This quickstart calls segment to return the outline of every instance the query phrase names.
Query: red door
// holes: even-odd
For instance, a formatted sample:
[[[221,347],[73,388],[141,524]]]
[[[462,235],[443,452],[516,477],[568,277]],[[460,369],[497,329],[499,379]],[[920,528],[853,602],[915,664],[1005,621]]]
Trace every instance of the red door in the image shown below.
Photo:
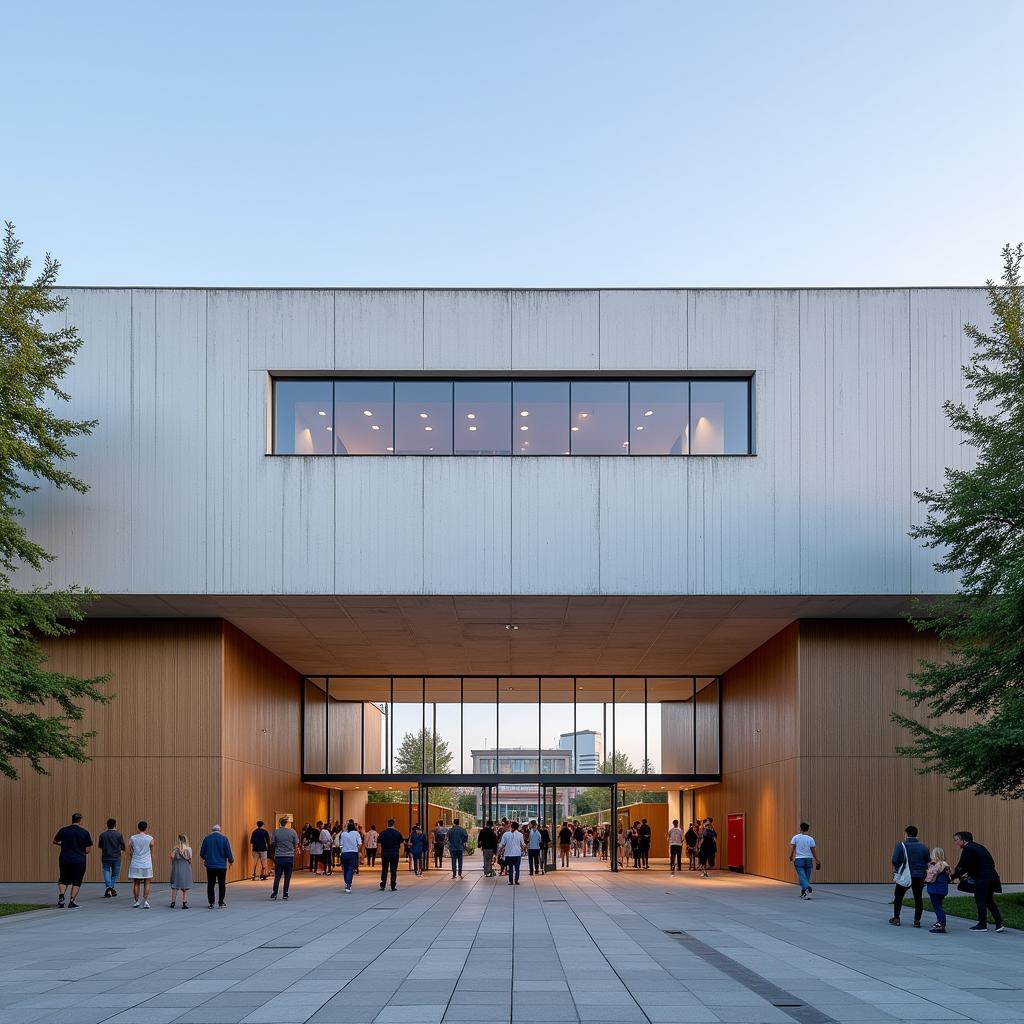
[[[727,815],[727,867],[731,870],[740,872],[744,871],[745,863],[745,813]]]

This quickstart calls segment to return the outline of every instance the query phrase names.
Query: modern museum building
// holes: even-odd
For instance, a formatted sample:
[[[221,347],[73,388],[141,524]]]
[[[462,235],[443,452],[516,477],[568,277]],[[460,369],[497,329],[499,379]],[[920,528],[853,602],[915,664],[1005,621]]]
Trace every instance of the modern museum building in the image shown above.
[[[94,836],[112,816],[129,832],[143,818],[166,855],[179,831],[196,841],[218,822],[236,845],[235,879],[248,876],[247,836],[257,819],[381,821],[392,806],[401,825],[459,812],[480,817],[516,806],[556,821],[606,793],[594,821],[661,807],[653,822],[714,816],[723,867],[790,881],[789,838],[807,820],[822,852],[822,882],[888,881],[891,847],[911,821],[926,842],[951,849],[954,829],[969,829],[993,851],[1005,881],[1024,880],[1023,811],[1012,804],[955,792],[896,753],[904,737],[889,716],[908,707],[897,692],[922,658],[942,657],[936,640],[905,623],[912,602],[956,587],[908,532],[923,514],[914,495],[972,457],[944,420],[943,400],[964,398],[965,324],[990,322],[983,288],[667,290],[69,288],[65,314],[85,340],[66,382],[69,415],[99,421],[72,467],[91,489],[84,495],[43,486],[23,503],[28,534],[56,557],[44,574],[19,574],[17,586],[82,584],[97,595],[73,637],[47,643],[51,666],[82,675],[109,674],[110,705],[87,708],[91,759],[0,782],[2,805],[18,839],[0,851],[0,879],[41,880],[54,874],[53,831],[80,810]]]

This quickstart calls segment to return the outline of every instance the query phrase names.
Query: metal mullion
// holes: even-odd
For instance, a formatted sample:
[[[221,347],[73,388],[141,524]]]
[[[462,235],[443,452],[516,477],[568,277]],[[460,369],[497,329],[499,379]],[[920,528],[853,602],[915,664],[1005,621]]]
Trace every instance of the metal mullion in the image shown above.
[[[697,699],[696,676],[691,677],[691,700],[692,722],[692,736],[693,758],[691,771],[695,776],[697,769]]]
[[[425,774],[426,765],[425,756],[426,752],[425,747],[426,736],[425,723],[425,687],[426,677],[421,677],[421,773]]]
[[[648,692],[647,677],[644,677],[644,760],[642,774],[649,774],[648,753]]]
[[[394,775],[394,752],[393,748],[394,734],[394,676],[390,678],[390,710],[388,734],[388,775]]]

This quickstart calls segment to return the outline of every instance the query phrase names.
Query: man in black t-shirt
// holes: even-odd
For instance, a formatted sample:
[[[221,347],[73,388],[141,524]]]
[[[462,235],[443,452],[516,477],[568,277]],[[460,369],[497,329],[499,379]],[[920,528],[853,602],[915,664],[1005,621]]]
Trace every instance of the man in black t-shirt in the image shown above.
[[[394,819],[388,819],[386,828],[378,835],[378,846],[380,853],[381,866],[380,889],[384,891],[389,873],[390,875],[390,887],[393,892],[397,887],[397,870],[401,845],[405,840],[401,832],[394,827]]]
[[[83,815],[77,812],[72,815],[71,824],[63,827],[55,834],[53,843],[61,848],[59,858],[58,907],[65,907],[65,890],[70,886],[70,896],[69,909],[76,909],[78,905],[76,898],[83,880],[87,862],[86,857],[93,844],[90,833],[81,824]]]
[[[649,868],[649,858],[652,835],[652,830],[646,818],[642,818],[639,833],[640,842],[639,846],[640,860],[641,867],[646,869]]]
[[[265,829],[263,820],[258,820],[250,838],[250,842],[253,858],[252,880],[256,881],[257,869],[259,867],[261,880],[267,880],[267,867],[270,838],[269,832]]]

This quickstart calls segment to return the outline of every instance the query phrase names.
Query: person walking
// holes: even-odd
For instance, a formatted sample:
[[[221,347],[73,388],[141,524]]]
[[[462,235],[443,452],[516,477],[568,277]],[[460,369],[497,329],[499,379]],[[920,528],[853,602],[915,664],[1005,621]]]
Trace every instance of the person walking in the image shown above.
[[[811,873],[814,867],[817,854],[816,842],[809,832],[809,823],[801,822],[799,832],[792,837],[789,858],[794,867],[800,887],[800,899],[810,899],[812,894]]]
[[[432,833],[433,845],[433,856],[434,866],[437,870],[443,866],[444,851],[448,830],[444,824],[443,820],[439,819]]]
[[[929,930],[934,933],[946,933],[946,916],[943,905],[944,899],[948,894],[951,871],[951,867],[945,859],[945,853],[943,849],[937,847],[931,850],[929,862],[925,880],[925,886],[934,912],[937,920]]]
[[[568,869],[570,852],[573,839],[573,834],[567,822],[563,822],[559,831],[558,837],[559,841],[560,866]]]
[[[913,924],[915,928],[921,927],[921,919],[923,912],[923,894],[929,859],[929,849],[918,837],[918,828],[912,824],[905,827],[904,839],[898,842],[894,848],[891,860],[894,870],[893,880],[895,884],[893,903],[893,915],[889,920],[890,925],[899,926],[903,899],[908,891],[913,892],[914,908]]]
[[[193,885],[193,877],[192,868],[193,852],[186,835],[179,833],[175,846],[172,850],[170,856],[171,865],[170,876],[171,901],[170,908],[176,908],[176,895],[180,890],[182,897],[182,909],[188,910],[188,894]]]
[[[333,871],[332,851],[333,845],[333,837],[327,823],[324,823],[320,833],[320,841],[322,848],[321,859],[324,869],[325,876],[331,875]]]
[[[104,898],[116,897],[122,859],[126,846],[123,835],[116,827],[116,819],[108,818],[106,824],[106,830],[100,834],[97,841],[101,852],[101,864],[105,886]]]
[[[143,909],[150,909],[149,898],[151,891],[151,881],[153,877],[153,851],[155,840],[147,831],[148,825],[146,821],[139,821],[136,833],[129,838],[129,849],[131,857],[128,874],[128,878],[132,881],[133,908],[139,908],[141,903]]]
[[[625,845],[626,840],[625,833],[620,823],[617,828],[616,843],[616,849],[617,867],[622,868],[624,863]]]
[[[267,880],[268,856],[270,841],[270,834],[264,826],[264,821],[258,820],[250,838],[250,845],[253,859],[252,880],[256,880],[258,869],[260,880]]]
[[[300,837],[289,825],[288,816],[280,816],[278,826],[271,835],[271,853],[274,863],[274,880],[270,900],[277,900],[280,884],[283,877],[283,899],[288,901],[290,885],[296,854],[300,847]]]
[[[551,844],[551,831],[549,822],[542,822],[540,828],[540,868],[541,874],[546,874],[547,865],[549,857],[549,852]]]
[[[679,821],[674,819],[672,822],[672,827],[668,830],[667,837],[669,845],[670,859],[670,873],[674,873],[677,870],[682,871],[682,865],[683,833],[679,826]]]
[[[220,824],[214,824],[211,831],[203,840],[199,854],[204,863],[207,875],[207,892],[209,908],[214,909],[215,886],[217,890],[219,908],[225,908],[226,873],[229,865],[233,865],[234,861],[230,840],[222,833]]]
[[[979,920],[969,931],[987,931],[987,914],[992,914],[996,932],[1004,932],[1002,915],[994,899],[994,894],[1002,892],[1001,884],[992,855],[985,847],[975,841],[972,833],[968,831],[954,832],[954,843],[960,850],[960,857],[951,879],[961,882],[959,887],[974,894]]]
[[[409,839],[409,848],[412,857],[414,876],[422,876],[425,864],[425,858],[429,844],[428,838],[418,823],[413,826]]]
[[[704,820],[702,824],[698,854],[699,865],[702,872],[702,877],[709,878],[709,868],[714,868],[717,852],[717,833],[713,825],[713,818],[709,817]]]
[[[61,827],[54,836],[53,844],[60,847],[58,862],[58,897],[57,906],[61,908],[65,907],[65,892],[70,888],[68,909],[78,909],[77,897],[84,878],[87,862],[87,856],[93,845],[92,837],[82,824],[83,816],[80,812],[74,812],[71,818],[71,824]]]
[[[527,840],[528,868],[530,876],[541,874],[540,864],[541,850],[541,836],[540,831],[535,820],[531,820],[528,827]]]
[[[495,877],[493,867],[498,845],[498,839],[493,824],[493,820],[487,820],[485,826],[480,829],[478,835],[478,845],[481,851],[483,862],[483,871],[484,877]]]
[[[462,879],[465,849],[469,839],[467,831],[461,826],[459,818],[454,818],[452,827],[447,831],[447,839],[452,868],[452,877]]]
[[[380,889],[384,891],[389,875],[391,891],[395,891],[397,887],[397,871],[401,847],[405,840],[400,831],[394,827],[395,823],[394,819],[388,818],[386,827],[379,835],[378,840],[381,866]]]
[[[345,893],[351,893],[353,879],[358,867],[360,848],[363,844],[363,840],[354,821],[350,819],[345,830],[339,834],[339,838],[341,853],[341,864],[343,875]]]
[[[516,828],[510,827],[502,836],[498,847],[503,853],[508,875],[508,885],[518,885],[524,841],[522,833]]]
[[[650,869],[649,858],[652,837],[652,830],[646,818],[642,818],[639,830],[640,842],[640,862],[643,869]]]
[[[366,860],[366,865],[373,868],[376,864],[376,858],[378,846],[378,833],[374,824],[371,824],[364,837],[364,844]]]
[[[685,834],[684,839],[688,860],[688,871],[696,871],[697,850],[699,841],[699,833],[697,823],[691,821]]]
[[[308,835],[307,846],[310,857],[311,869],[315,876],[318,872],[320,867],[323,862],[323,844],[322,840],[323,828],[323,821],[317,821],[315,825],[311,826]]]

